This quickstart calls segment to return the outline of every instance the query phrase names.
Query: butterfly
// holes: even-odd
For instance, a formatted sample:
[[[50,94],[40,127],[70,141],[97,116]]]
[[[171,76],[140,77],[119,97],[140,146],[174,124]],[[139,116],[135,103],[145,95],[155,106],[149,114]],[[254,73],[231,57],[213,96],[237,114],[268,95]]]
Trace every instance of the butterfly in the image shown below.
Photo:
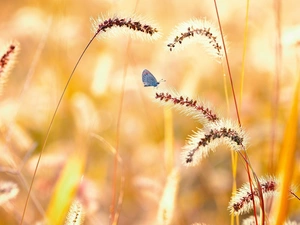
[[[144,85],[144,87],[151,87],[149,86],[157,87],[160,83],[162,81],[166,81],[162,79],[159,83],[157,80],[151,72],[146,69],[144,69],[142,73],[142,81]]]

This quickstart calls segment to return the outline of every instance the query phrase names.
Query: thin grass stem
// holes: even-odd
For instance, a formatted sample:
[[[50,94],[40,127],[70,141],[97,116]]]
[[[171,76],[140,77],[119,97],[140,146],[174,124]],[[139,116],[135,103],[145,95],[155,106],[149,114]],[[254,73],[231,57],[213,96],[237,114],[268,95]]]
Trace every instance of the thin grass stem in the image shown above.
[[[270,164],[269,168],[270,172],[274,172],[275,157],[276,151],[276,146],[277,120],[279,107],[280,83],[280,77],[282,70],[282,48],[281,41],[282,43],[281,32],[281,1],[279,0],[274,0],[274,2],[275,24],[276,31],[275,38],[275,76],[273,86],[273,92],[271,110],[271,134],[270,159]]]
[[[240,100],[239,104],[240,108],[241,108],[243,96],[244,84],[245,71],[246,55],[248,39],[248,29],[249,11],[249,0],[247,0],[246,11],[245,23],[244,34],[243,50],[242,57],[242,62],[241,75],[240,92]]]
[[[66,84],[60,97],[57,105],[53,114],[48,128],[46,134],[41,151],[40,151],[36,165],[32,178],[29,188],[24,207],[20,224],[21,225],[23,224],[29,200],[33,185],[37,172],[40,162],[41,158],[48,140],[50,133],[52,127],[57,113],[60,106],[63,98],[68,87],[76,69],[78,65],[86,51],[88,49],[92,42],[100,32],[100,29],[99,32],[95,33],[84,49],[76,63],[74,68],[71,73],[71,74],[68,79]]]
[[[230,82],[232,92],[234,100],[235,110],[236,110],[237,118],[239,124],[241,127],[241,121],[239,113],[239,111],[237,103],[235,91],[234,87],[233,80],[230,68],[228,56],[227,51],[225,44],[224,37],[220,20],[218,9],[217,5],[216,0],[214,0],[214,3],[217,17],[220,31],[223,44],[224,48],[224,52],[227,66]],[[251,193],[253,194],[252,184],[251,179],[250,173],[249,166],[250,163],[246,152],[244,150],[245,158],[247,158],[246,165],[247,172],[250,186]],[[256,221],[256,225],[258,225],[258,224],[256,216],[256,211],[254,199],[252,201],[253,203],[255,219]],[[262,204],[263,204],[263,200],[261,199]],[[263,196],[261,196],[259,197],[263,198]],[[263,211],[264,213],[264,209],[263,207]],[[255,172],[253,171],[252,171],[253,173]],[[242,155],[241,153],[240,155]]]
[[[120,139],[120,135],[121,119],[123,108],[123,104],[125,92],[125,83],[127,75],[128,63],[129,65],[128,61],[129,57],[128,56],[131,44],[131,39],[129,39],[127,45],[126,49],[126,53],[127,57],[125,57],[126,59],[124,66],[122,80],[122,84],[121,91],[119,108],[118,112],[117,123],[116,145],[116,153],[114,159],[114,165],[113,178],[112,189],[113,193],[110,208],[110,216],[111,224],[117,224],[117,221],[115,221],[115,204],[117,192],[117,179],[118,163],[118,159]]]

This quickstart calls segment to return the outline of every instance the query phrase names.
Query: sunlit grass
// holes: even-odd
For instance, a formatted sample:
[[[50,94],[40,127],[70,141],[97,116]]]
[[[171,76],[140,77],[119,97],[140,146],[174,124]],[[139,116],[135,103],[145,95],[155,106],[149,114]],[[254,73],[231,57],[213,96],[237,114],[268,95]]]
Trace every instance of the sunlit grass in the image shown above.
[[[274,176],[277,169],[282,190],[286,190],[299,179],[299,168],[291,166],[297,163],[297,124],[296,98],[292,99],[297,78],[297,34],[293,35],[293,48],[287,46],[287,40],[283,43],[282,58],[274,63],[280,48],[275,52],[275,35],[280,27],[272,20],[274,11],[270,4],[254,2],[247,6],[246,1],[218,2],[219,14],[225,36],[235,93],[241,93],[237,106],[241,116],[241,127],[239,127],[224,58],[223,47],[213,4],[208,1],[196,1],[190,5],[178,0],[170,2],[149,3],[144,1],[111,2],[107,1],[65,2],[2,2],[0,48],[4,49],[0,57],[7,59],[11,40],[18,40],[16,58],[8,59],[14,65],[4,71],[0,63],[1,92],[0,113],[1,148],[0,171],[1,182],[12,185],[1,189],[2,202],[0,212],[1,224],[19,224],[24,212],[24,225],[47,221],[51,224],[75,224],[78,216],[84,211],[83,224],[154,224],[230,224],[230,212],[227,208],[234,189],[231,181],[236,180],[237,191],[248,181],[246,166],[251,159],[250,173],[255,197],[265,190],[263,180],[259,186],[255,177]],[[270,214],[270,202],[265,202],[266,217],[257,216],[257,220],[282,221],[288,219],[299,221],[299,201],[281,194],[279,206]],[[47,143],[43,146],[49,124],[69,76],[85,46],[101,26],[106,37],[92,43],[75,70],[73,80],[67,88],[54,122]],[[156,88],[150,87],[144,88],[141,76],[143,69],[151,71],[157,78],[166,80]],[[287,13],[282,21],[282,32],[292,27],[293,13],[298,5],[284,2],[282,10]],[[26,212],[24,207],[39,153],[42,157],[33,184]],[[220,139],[217,143],[207,147],[207,151],[198,157],[191,155],[191,149],[198,155],[203,146]],[[230,152],[241,152],[238,145],[243,145],[242,151],[247,151],[247,157],[239,153],[232,157]],[[249,14],[247,31],[244,36],[246,9]],[[188,154],[195,167],[186,167]],[[244,217],[234,219],[233,224],[242,224]],[[279,82],[274,90],[275,69]],[[262,213],[258,199],[256,213]],[[277,92],[278,97],[275,109],[273,99]],[[119,167],[114,172],[114,161],[119,162]],[[193,129],[198,133],[189,138]],[[288,155],[278,154],[279,148]],[[247,216],[253,215],[253,211],[249,210]],[[3,77],[3,72],[10,76]]]

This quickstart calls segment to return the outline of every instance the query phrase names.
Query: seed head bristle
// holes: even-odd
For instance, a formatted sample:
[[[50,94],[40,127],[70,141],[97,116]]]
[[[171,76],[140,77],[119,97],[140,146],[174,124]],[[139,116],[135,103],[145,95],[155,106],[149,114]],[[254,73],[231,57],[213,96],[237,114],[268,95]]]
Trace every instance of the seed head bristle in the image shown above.
[[[79,225],[83,224],[84,220],[83,206],[82,205],[79,200],[74,200],[69,210],[66,220],[65,225]]]
[[[16,58],[19,51],[19,43],[15,41],[13,41],[5,47],[0,54],[0,77],[0,94],[2,93],[3,87],[7,80],[9,72],[12,68],[15,63]]]
[[[247,213],[251,210],[253,209],[252,199],[254,198],[255,203],[259,206],[259,193],[257,189],[254,190],[252,195],[250,188],[249,183],[250,182],[246,182],[241,188],[237,190],[237,193],[233,196],[232,197],[228,208],[231,213],[231,214],[240,215]],[[278,188],[280,187],[280,181],[276,178],[272,176],[265,176],[267,177],[263,177],[259,178],[259,180],[261,187],[264,199],[266,200],[267,199],[276,196],[279,192]],[[295,186],[291,186],[290,191],[291,193],[296,191],[295,190]],[[290,197],[293,197],[292,193]]]
[[[253,216],[251,216],[247,218],[243,220],[243,221],[242,225],[256,225],[255,217]],[[292,221],[288,220],[284,222],[283,225],[300,225],[300,223],[299,223],[295,221]],[[269,217],[268,217],[266,222],[264,223],[270,225],[274,225],[276,224],[274,219]],[[261,219],[259,215],[257,215],[257,216],[258,221],[262,220]]]
[[[173,93],[169,92],[159,92],[161,93],[156,92],[155,99],[156,99],[162,104],[166,104],[171,106],[180,111],[198,120],[199,122],[204,124],[218,121],[220,119],[219,118],[210,108],[199,101]]]
[[[227,145],[231,149],[237,151],[244,149],[244,142],[245,138],[244,133],[238,126],[229,125],[232,124],[228,121],[221,120],[216,123],[211,123],[203,130],[199,129],[195,134],[190,137],[187,143],[183,148],[182,157],[183,163],[187,166],[196,166],[202,159],[208,155],[210,151],[214,151],[218,145],[223,144]]]
[[[112,16],[114,17],[103,18],[99,17],[96,19],[91,18],[93,34],[100,33],[102,34],[97,36],[98,38],[111,36],[121,32],[129,35],[134,38],[141,38],[147,40],[154,40],[160,37],[160,33],[158,31],[157,27],[151,23],[142,22],[144,21],[142,18],[134,16],[129,17],[121,16]]]
[[[205,20],[192,20],[179,24],[170,36],[167,42],[167,45],[171,51],[175,50],[180,48],[174,48],[178,45],[181,45],[182,49],[184,44],[192,43],[193,42],[200,43],[204,46],[208,53],[214,56],[219,60],[224,56],[223,45],[222,46],[221,36],[219,30],[210,22],[204,19]]]

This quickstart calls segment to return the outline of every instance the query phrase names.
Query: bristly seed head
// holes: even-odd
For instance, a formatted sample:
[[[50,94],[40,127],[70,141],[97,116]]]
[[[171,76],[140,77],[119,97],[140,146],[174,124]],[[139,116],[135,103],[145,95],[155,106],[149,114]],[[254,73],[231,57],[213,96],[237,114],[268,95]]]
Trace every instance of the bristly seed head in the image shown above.
[[[149,39],[153,40],[158,38],[160,36],[157,28],[151,25],[141,22],[139,18],[131,17],[121,17],[116,16],[106,19],[102,19],[99,17],[96,19],[91,19],[92,23],[93,29],[94,34],[105,33],[109,33],[107,32],[112,31],[113,28],[115,28],[115,32],[122,31],[125,33],[130,34],[134,37],[140,37],[142,33],[142,35],[145,39]]]
[[[71,205],[68,213],[66,219],[66,223],[64,224],[82,225],[84,221],[84,217],[83,206],[79,200],[74,200]]]
[[[15,56],[18,51],[18,49],[17,49],[19,45],[17,42],[13,42],[9,44],[8,47],[5,48],[4,52],[1,56],[0,61],[0,78],[1,78],[3,74],[8,68],[10,64],[14,62]]]
[[[219,30],[215,28],[215,26],[211,23],[206,20],[190,20],[190,21],[179,24],[172,34],[170,36],[168,40],[167,45],[170,49],[171,52],[177,44],[181,44],[189,42],[200,42],[206,49],[211,55],[216,56],[218,60],[224,56],[223,47],[221,40],[221,36]]]
[[[175,107],[179,109],[180,111],[185,112],[189,115],[191,115],[195,118],[199,120],[199,122],[205,123],[208,122],[215,122],[219,120],[218,116],[212,112],[212,110],[202,104],[200,104],[197,100],[189,99],[188,97],[184,97],[180,95],[178,96],[171,94],[167,92],[162,92],[160,93],[156,93],[156,94],[155,98],[159,100],[162,103],[170,103]]]
[[[250,188],[248,181],[241,188],[237,190],[237,193],[233,196],[232,197],[228,208],[232,214],[239,215],[245,214],[246,213],[250,211],[253,207],[252,200],[254,199],[255,203],[258,205],[260,200],[259,199],[259,193],[258,189],[253,190],[252,194]],[[264,199],[266,200],[266,199],[277,195],[279,192],[278,188],[280,187],[279,180],[274,177],[270,176],[266,177],[259,178],[259,180]],[[295,187],[291,187],[290,190],[291,193],[295,192]],[[292,193],[291,196],[292,198]]]
[[[0,60],[0,95],[2,92],[3,86],[7,80],[8,75],[10,70],[13,66],[15,62],[15,60],[19,51],[19,43],[15,41],[12,41],[5,49],[4,47],[3,54],[1,51]]]
[[[231,128],[227,129],[228,128],[224,127],[219,130],[210,130],[210,132],[209,133],[204,135],[204,137],[200,139],[198,143],[196,148],[192,149],[189,153],[186,158],[186,163],[190,163],[193,161],[193,157],[195,153],[200,147],[204,147],[208,145],[211,142],[216,139],[224,138],[228,138],[231,141],[236,143],[236,145],[242,145],[243,141],[243,138],[238,136],[238,134],[236,131],[229,129]]]
[[[206,157],[210,151],[214,151],[218,145],[223,143],[230,147],[233,151],[239,151],[245,148],[246,143],[245,142],[245,138],[244,133],[239,126],[234,126],[228,121],[219,120],[218,122],[209,124],[208,127],[210,127],[208,131],[198,130],[195,135],[191,136],[187,144],[183,149],[182,155],[183,163],[188,166],[193,166],[197,165],[202,158]]]
[[[244,219],[242,225],[255,225],[257,224],[254,216],[252,215],[248,217],[249,218]],[[271,225],[275,225],[276,224],[274,218],[273,218],[269,216],[265,222],[265,224]],[[295,221],[292,221],[288,220],[286,221],[281,225],[300,225],[300,223],[299,223]],[[256,216],[258,221],[261,221],[261,219],[259,215]]]
[[[223,143],[230,147],[234,151],[246,150],[246,143],[247,145],[245,134],[242,128],[236,124],[228,120],[221,119],[210,109],[203,104],[196,100],[191,99],[187,97],[184,97],[178,94],[166,92],[160,92],[162,93],[155,92],[155,99],[159,100],[160,103],[164,105],[169,105],[182,112],[198,120],[203,125],[203,129],[197,131],[194,135],[189,138],[188,143],[184,146],[182,154],[183,163],[187,166],[196,166],[201,159],[207,156],[210,151],[214,151],[218,145]]]

